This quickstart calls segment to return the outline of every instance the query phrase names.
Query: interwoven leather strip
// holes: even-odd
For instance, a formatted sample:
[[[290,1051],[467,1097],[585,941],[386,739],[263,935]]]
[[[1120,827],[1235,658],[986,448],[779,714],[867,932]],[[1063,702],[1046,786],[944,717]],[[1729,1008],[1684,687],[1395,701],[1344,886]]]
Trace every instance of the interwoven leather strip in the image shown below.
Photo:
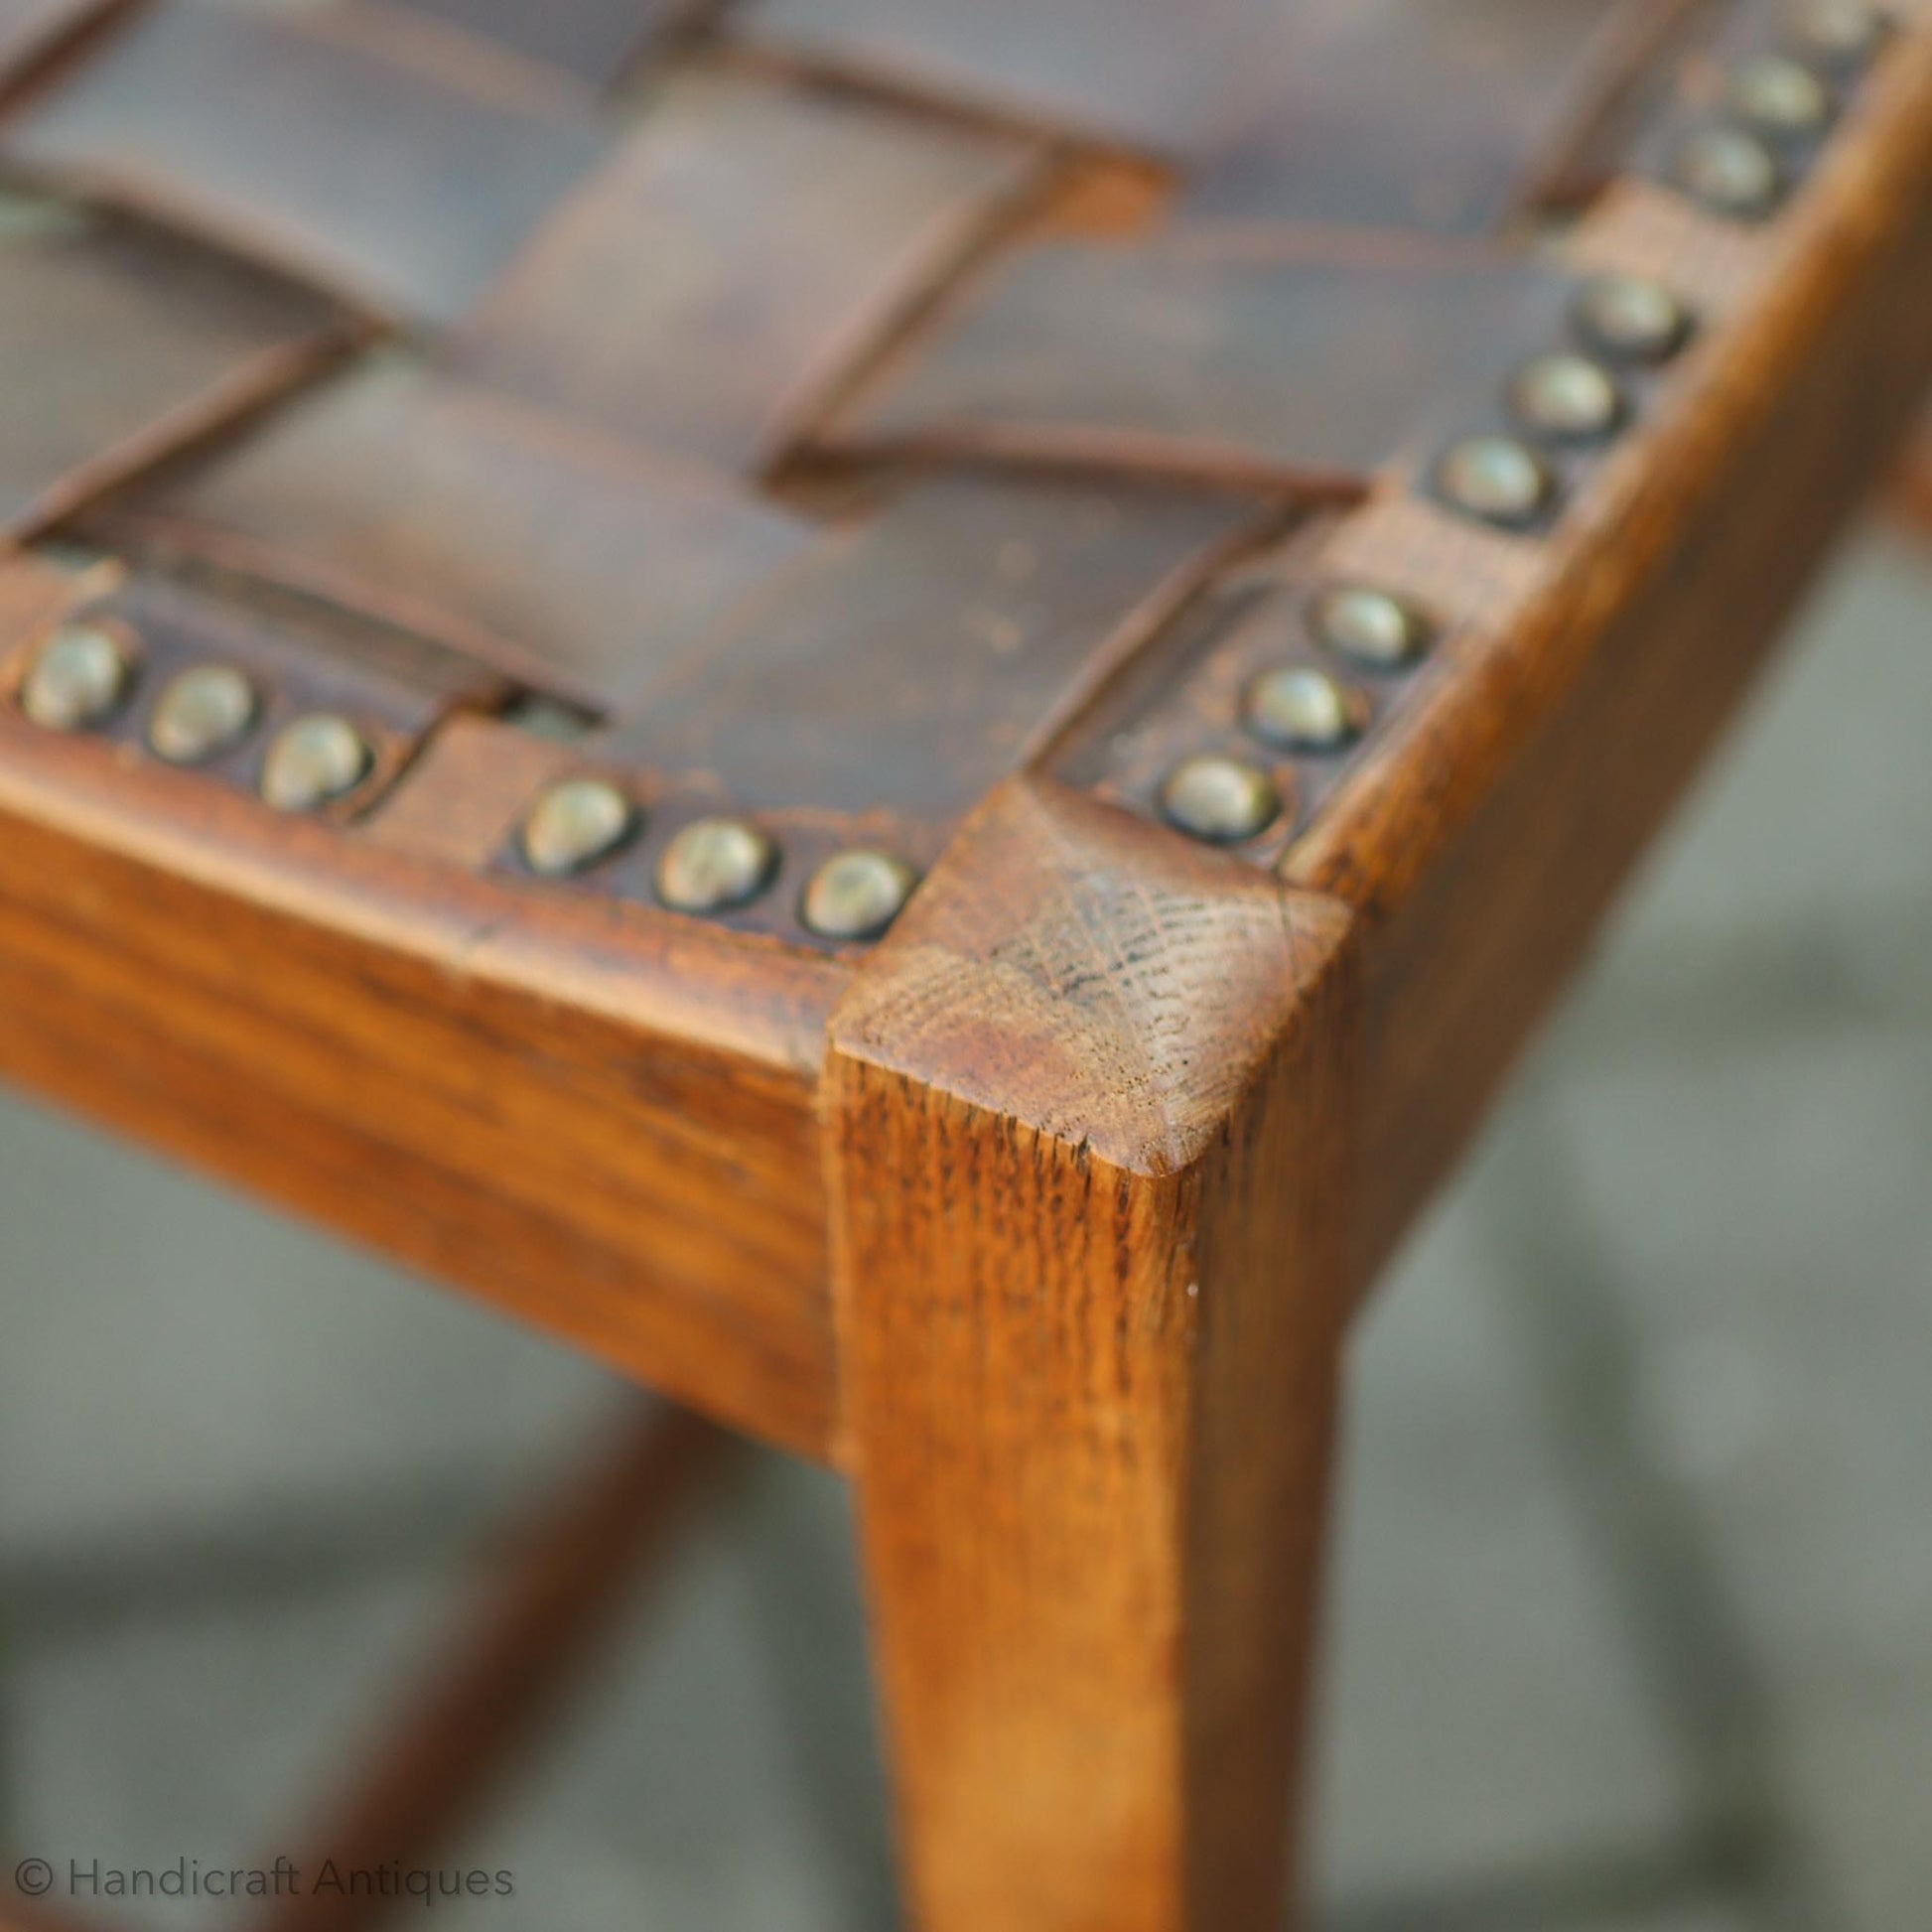
[[[980,447],[1042,463],[1073,462],[1346,497],[1449,395],[1503,384],[1525,344],[1557,337],[1573,290],[1567,277],[1528,258],[1475,249],[1445,255],[1377,252],[1329,233],[1185,231],[1137,241],[1058,242],[1017,249],[975,291],[926,354],[832,432],[864,446]],[[1319,371],[1319,380],[1283,380],[1294,369]]]
[[[606,151],[610,137],[571,91],[430,25],[348,4],[284,18],[192,1],[146,9],[77,70],[16,114],[3,139],[6,156],[24,171],[120,202],[197,234],[281,263],[347,298],[415,320],[453,321],[484,293],[519,245]]]
[[[1154,0],[1063,0],[1048,9],[1018,0],[750,0],[745,29],[812,63],[1161,157],[1180,168],[1185,206],[1227,219],[1473,232],[1497,228],[1549,175],[1548,161],[1587,148],[1601,119],[1670,38],[1713,9],[1702,0],[1451,0],[1434,6],[1406,0],[1213,0],[1188,8]]]
[[[579,4],[530,4],[530,0],[401,0],[413,10],[477,34],[500,46],[562,69],[597,87],[617,84],[653,46],[675,32],[695,25],[708,11],[707,0],[580,0]]]
[[[627,443],[573,429],[487,389],[404,363],[373,359],[300,401],[231,450],[178,471],[123,507],[100,512],[107,530],[307,591],[344,609],[408,627],[593,708],[623,712],[661,668],[688,650],[736,604],[813,544],[809,527],[701,472],[671,464]]]
[[[657,88],[636,130],[598,173],[574,193],[448,349],[451,361],[471,375],[570,418],[741,474],[757,470],[812,422],[814,390],[892,329],[899,311],[945,276],[986,225],[1039,179],[1038,144],[975,133],[892,108],[720,75],[686,74]]]
[[[999,775],[1032,760],[1153,816],[1176,761],[1211,755],[1260,770],[1280,807],[1236,847],[1274,864],[1445,656],[1535,574],[1541,546],[1680,379],[1669,355],[1614,367],[1615,420],[1581,438],[1511,423],[1501,398],[1519,370],[1557,349],[1595,353],[1575,310],[1587,271],[1656,265],[1708,331],[1886,51],[1841,63],[1803,48],[1831,105],[1818,128],[1763,137],[1773,177],[1761,207],[1701,207],[1679,179],[1686,134],[1734,117],[1728,78],[1753,51],[1794,47],[1779,0],[748,0],[702,7],[657,0],[327,0],[294,9],[195,0],[0,0],[0,162],[11,188],[0,282],[0,521],[13,542],[93,546],[69,613],[104,613],[137,642],[136,695],[99,729],[138,757],[163,666],[241,661],[270,697],[245,742],[180,781],[252,790],[275,725],[323,703],[353,715],[378,755],[333,811],[352,837],[396,838],[496,871],[507,891],[597,894],[650,905],[664,844],[696,816],[747,815],[778,855],[757,892],[714,916],[756,934],[816,946],[795,908],[814,866],[855,843],[924,866]],[[1245,694],[1270,669],[1338,669],[1312,602],[1339,582],[1394,592],[1417,614],[1420,649],[1345,668],[1361,710],[1331,747],[1257,742]],[[626,793],[641,827],[567,883],[531,880],[512,832],[487,851],[437,833],[435,742],[456,723],[502,758],[466,756],[462,822],[514,827],[542,782],[581,773]],[[1544,489],[1527,514],[1490,519],[1444,499],[1438,455],[1463,435],[1522,438]],[[530,753],[523,723],[563,705],[577,740]],[[17,689],[40,635],[4,639]],[[1890,38],[1924,31],[1915,8],[1895,7]],[[1583,215],[1554,249],[1540,226]]]
[[[114,217],[76,214],[20,220],[0,283],[0,357],[22,377],[0,387],[0,527],[15,534],[44,530],[170,447],[227,422],[309,374],[345,338],[326,301],[222,255],[179,244]]]

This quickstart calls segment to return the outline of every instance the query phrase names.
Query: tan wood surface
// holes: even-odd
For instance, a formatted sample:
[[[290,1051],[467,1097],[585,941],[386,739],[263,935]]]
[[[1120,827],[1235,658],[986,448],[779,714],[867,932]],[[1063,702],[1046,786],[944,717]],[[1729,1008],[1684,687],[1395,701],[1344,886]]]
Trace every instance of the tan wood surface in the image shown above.
[[[1923,537],[1932,535],[1932,429],[1921,429],[1895,473],[1891,483],[1891,508],[1908,529]]]
[[[828,1084],[840,1306],[863,1539],[914,1900],[932,1926],[1264,1927],[1280,1923],[1281,1852],[1316,1590],[1341,1322],[1340,1201],[1353,1092],[1345,915],[1214,856],[1170,850],[1081,798],[1019,784],[994,797],[837,1012]]]

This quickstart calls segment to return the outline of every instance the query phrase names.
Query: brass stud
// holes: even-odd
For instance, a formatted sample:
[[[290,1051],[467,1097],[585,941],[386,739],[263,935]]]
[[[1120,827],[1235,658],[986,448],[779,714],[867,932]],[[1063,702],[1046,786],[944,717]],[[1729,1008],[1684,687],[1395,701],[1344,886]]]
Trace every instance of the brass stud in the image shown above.
[[[1266,772],[1244,761],[1217,756],[1201,756],[1186,759],[1172,770],[1161,790],[1161,807],[1171,823],[1195,837],[1215,843],[1238,843],[1261,835],[1282,814],[1281,792]]]
[[[1502,435],[1485,434],[1468,437],[1451,447],[1438,466],[1437,481],[1442,493],[1453,506],[1487,522],[1506,527],[1523,527],[1534,523],[1549,507],[1556,493],[1555,478],[1543,460],[1522,442]]]
[[[353,724],[339,715],[320,713],[301,718],[284,728],[271,744],[264,762],[259,786],[262,798],[279,812],[298,813],[316,810],[351,792],[365,776],[373,759],[370,748]]]
[[[1808,53],[1842,68],[1862,65],[1875,54],[1887,34],[1887,22],[1881,10],[1863,0],[1800,0],[1790,11],[1790,30],[1797,43]]]
[[[79,732],[102,724],[121,705],[132,683],[136,660],[127,635],[118,625],[100,621],[80,621],[61,624],[40,648],[18,692],[22,710],[34,723],[53,731]]]
[[[918,883],[918,873],[901,859],[878,851],[854,850],[840,853],[820,866],[806,885],[799,911],[805,925],[820,936],[842,940],[861,940],[879,935],[897,917]]]
[[[1415,609],[1390,593],[1368,587],[1351,585],[1332,588],[1316,598],[1311,617],[1315,635],[1329,648],[1356,662],[1380,670],[1400,669],[1414,662],[1429,648],[1431,627]]]
[[[1370,707],[1365,693],[1345,685],[1317,668],[1299,666],[1270,671],[1255,680],[1247,693],[1246,716],[1249,728],[1269,744],[1291,751],[1322,753],[1340,750],[1357,740],[1369,721]]]
[[[1575,309],[1577,325],[1593,348],[1618,360],[1649,365],[1666,361],[1679,350],[1691,333],[1692,317],[1680,299],[1660,282],[1637,276],[1613,273],[1593,277],[1580,290]]]
[[[1524,366],[1511,384],[1509,398],[1513,412],[1526,427],[1566,443],[1591,441],[1609,435],[1622,422],[1627,408],[1620,387],[1605,369],[1587,356],[1568,351],[1559,351],[1539,356]]]
[[[258,709],[256,693],[246,677],[231,666],[202,664],[179,673],[165,687],[149,720],[148,739],[151,749],[167,761],[188,766],[205,762],[237,745],[255,721]]]
[[[1776,157],[1757,136],[1733,127],[1712,126],[1692,134],[1677,151],[1674,173],[1679,184],[1712,211],[1733,219],[1754,220],[1768,215],[1778,205],[1785,183]]]
[[[683,828],[667,845],[656,870],[656,887],[661,899],[673,909],[697,913],[719,911],[755,898],[769,881],[777,859],[776,845],[762,831],[741,820],[721,817],[697,820]]]
[[[532,870],[545,877],[564,878],[582,871],[619,849],[636,830],[639,815],[626,794],[606,780],[574,777],[549,787],[525,818],[519,840],[523,857]]]
[[[1831,89],[1810,67],[1788,55],[1769,53],[1756,56],[1741,65],[1731,78],[1729,93],[1732,108],[1742,120],[1764,133],[1781,139],[1800,139],[1819,134],[1829,127],[1836,110]]]

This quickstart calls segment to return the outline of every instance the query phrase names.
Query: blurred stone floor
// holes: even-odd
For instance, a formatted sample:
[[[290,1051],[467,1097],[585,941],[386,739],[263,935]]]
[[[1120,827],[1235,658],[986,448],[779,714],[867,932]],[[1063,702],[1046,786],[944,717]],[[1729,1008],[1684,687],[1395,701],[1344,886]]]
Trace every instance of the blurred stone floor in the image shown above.
[[[1932,561],[1872,536],[1856,547],[1451,1196],[1419,1237],[1360,1338],[1327,1680],[1317,1865],[1329,1932],[1915,1932],[1932,1921]],[[291,1827],[438,1637],[481,1526],[568,1455],[617,1393],[606,1378],[523,1333],[27,1107],[5,1104],[0,1132],[0,1855],[120,1865],[249,1863],[303,1847]],[[457,1932],[879,1932],[893,1923],[842,1491],[825,1475],[751,1457],[516,1792],[451,1862],[513,1871],[515,1896],[432,1914]],[[167,1905],[121,1911],[136,1926],[210,1923]]]

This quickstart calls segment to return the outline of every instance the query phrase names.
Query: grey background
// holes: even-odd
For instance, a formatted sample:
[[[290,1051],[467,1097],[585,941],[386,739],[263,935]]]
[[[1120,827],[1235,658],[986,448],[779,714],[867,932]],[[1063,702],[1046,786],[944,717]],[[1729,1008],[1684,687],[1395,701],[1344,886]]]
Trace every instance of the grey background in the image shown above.
[[[1932,1912],[1932,566],[1875,535],[1851,551],[1781,669],[1459,1183],[1417,1241],[1360,1336],[1326,1688],[1316,1863],[1334,1932],[1589,1927],[1611,1932],[1913,1932]],[[438,1639],[482,1525],[567,1458],[618,1391],[544,1342],[24,1105],[0,1107],[0,1852],[119,1865],[244,1862],[303,1847],[294,1826]],[[843,1493],[823,1474],[752,1457],[518,1788],[458,1857],[515,1870],[514,1899],[435,1913],[443,1927],[858,1932],[892,1923]],[[207,1912],[145,1907],[123,1922],[204,1924]]]

